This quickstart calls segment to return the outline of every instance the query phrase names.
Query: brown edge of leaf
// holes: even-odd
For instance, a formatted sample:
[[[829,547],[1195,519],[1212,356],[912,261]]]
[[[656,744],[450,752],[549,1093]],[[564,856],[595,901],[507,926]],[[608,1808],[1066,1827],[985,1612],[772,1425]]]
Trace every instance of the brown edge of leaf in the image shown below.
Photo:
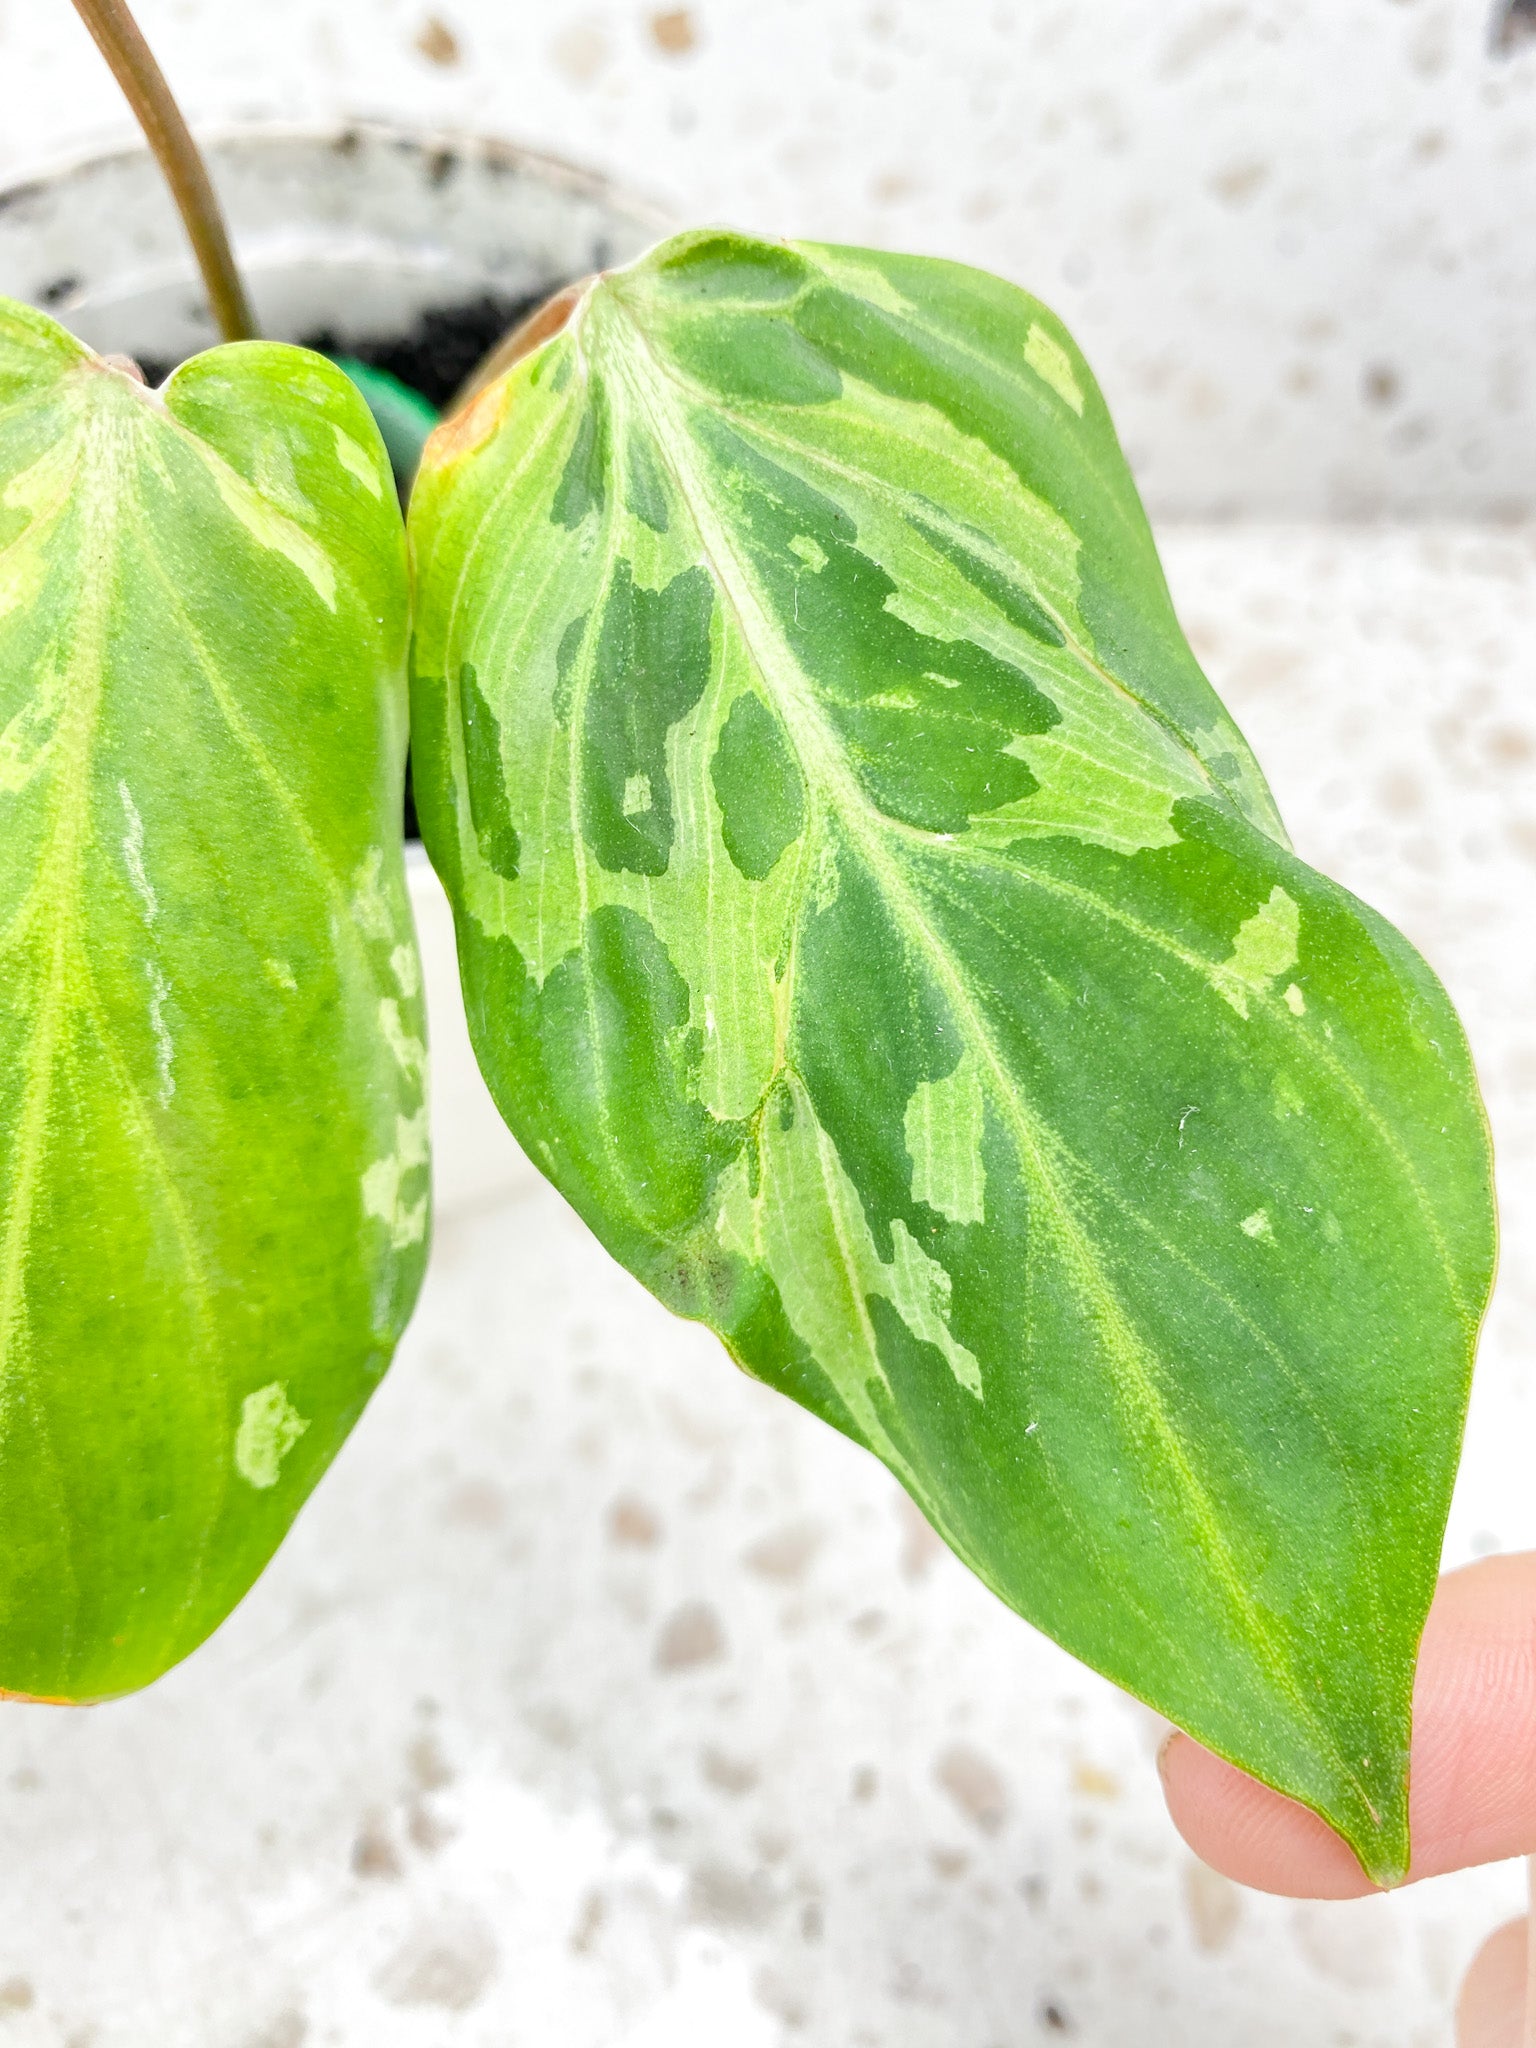
[[[602,273],[591,273],[561,288],[509,331],[479,365],[454,398],[446,412],[450,419],[465,405],[532,352],[563,330],[583,296]]]

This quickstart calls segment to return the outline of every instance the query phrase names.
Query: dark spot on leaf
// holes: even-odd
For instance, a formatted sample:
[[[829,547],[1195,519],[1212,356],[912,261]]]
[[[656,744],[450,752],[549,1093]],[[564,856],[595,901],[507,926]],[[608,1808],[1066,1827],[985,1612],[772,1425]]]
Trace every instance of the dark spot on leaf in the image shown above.
[[[698,702],[708,681],[713,587],[704,567],[686,569],[657,592],[636,586],[629,562],[618,561],[601,618],[580,724],[582,830],[603,868],[658,875],[666,871],[673,838],[673,815],[665,745],[670,728]]]
[[[469,804],[480,853],[489,866],[505,880],[515,879],[519,872],[520,838],[510,816],[505,770],[501,755],[499,722],[480,688],[476,668],[468,662],[461,664],[459,699],[466,760]]]
[[[552,711],[557,723],[563,728],[568,724],[576,677],[576,666],[581,650],[589,614],[584,613],[570,621],[562,633],[556,652],[556,679],[552,699]]]
[[[592,511],[601,511],[604,505],[609,439],[606,405],[600,385],[593,386],[550,509],[552,520],[574,532]]]
[[[711,780],[720,809],[722,837],[733,863],[746,878],[759,882],[768,876],[788,846],[799,837],[804,825],[804,786],[800,771],[779,721],[756,694],[749,689],[736,698],[720,734],[711,765]]]
[[[541,1032],[553,1052],[551,1108],[569,1107],[578,1125],[596,1116],[605,1130],[597,1139],[604,1181],[636,1218],[658,1233],[685,1230],[702,1214],[711,1162],[724,1137],[711,1138],[713,1120],[692,1095],[696,1075],[688,1060],[689,991],[650,924],[633,910],[607,905],[588,917],[581,950],[560,962],[548,977],[542,995]]]
[[[628,509],[654,531],[664,534],[669,526],[669,505],[665,482],[659,463],[648,442],[637,434],[628,437],[625,495]]]
[[[793,1092],[787,1084],[781,1081],[776,1087],[774,1099],[775,1112],[780,1130],[785,1131],[792,1129],[795,1121],[796,1109]]]
[[[673,292],[707,300],[731,299],[750,302],[781,301],[794,297],[813,275],[805,259],[787,246],[722,233],[689,242],[677,253],[656,266],[655,276]]]

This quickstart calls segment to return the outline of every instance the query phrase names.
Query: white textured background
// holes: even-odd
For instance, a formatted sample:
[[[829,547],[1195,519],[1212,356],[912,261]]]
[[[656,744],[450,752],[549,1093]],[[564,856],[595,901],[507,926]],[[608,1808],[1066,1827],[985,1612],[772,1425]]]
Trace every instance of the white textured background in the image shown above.
[[[385,113],[465,124],[576,156],[696,217],[781,233],[873,241],[974,260],[1027,284],[1063,313],[1097,367],[1156,506],[1181,513],[1427,511],[1501,516],[1536,504],[1536,40],[1490,56],[1491,0],[690,0],[686,8],[562,0],[142,0],[142,19],[194,115]],[[84,134],[125,133],[111,85],[65,0],[0,0],[0,174]]]
[[[935,1545],[873,1462],[741,1377],[614,1269],[493,1124],[466,1059],[440,898],[417,876],[434,1011],[444,1215],[423,1310],[383,1391],[268,1576],[210,1646],[146,1696],[82,1716],[15,1708],[0,1718],[0,2048],[1032,2048],[1438,2048],[1466,1956],[1520,1889],[1509,1868],[1341,1908],[1244,1897],[1190,1860],[1161,1813],[1148,1718],[1008,1616]],[[1171,582],[1198,649],[1269,769],[1300,849],[1402,923],[1440,969],[1468,1020],[1499,1142],[1507,1246],[1450,1542],[1452,1558],[1536,1542],[1536,1381],[1528,1362],[1536,1220],[1536,709],[1536,96],[1536,41],[1493,58],[1485,0],[1086,0],[986,6],[979,0],[697,0],[686,10],[574,3],[143,0],[143,20],[196,116],[383,114],[501,133],[594,165],[689,217],[958,254],[1025,281],[1069,318],[1101,374],[1162,529]],[[0,0],[0,178],[127,132],[108,81],[64,0]]]

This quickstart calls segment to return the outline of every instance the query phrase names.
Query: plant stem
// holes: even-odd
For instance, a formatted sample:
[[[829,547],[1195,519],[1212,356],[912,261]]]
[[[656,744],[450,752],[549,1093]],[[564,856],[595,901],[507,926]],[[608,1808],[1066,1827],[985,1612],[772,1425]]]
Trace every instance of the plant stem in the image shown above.
[[[225,341],[251,338],[257,331],[232,252],[220,207],[203,162],[172,93],[125,0],[73,0],[77,10],[116,77],[161,168],[192,245],[216,324]]]

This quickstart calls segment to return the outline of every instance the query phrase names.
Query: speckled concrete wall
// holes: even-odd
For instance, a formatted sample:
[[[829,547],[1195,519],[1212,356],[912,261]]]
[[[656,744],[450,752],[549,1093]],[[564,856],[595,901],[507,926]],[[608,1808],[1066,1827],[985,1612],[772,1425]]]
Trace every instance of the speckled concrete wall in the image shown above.
[[[1174,512],[1510,514],[1536,503],[1536,38],[1493,35],[1495,0],[755,0],[688,0],[687,6],[486,0],[142,0],[142,17],[193,112],[204,119],[234,114],[389,113],[476,126],[572,155],[660,197],[683,218],[716,217],[773,232],[869,241],[964,257],[1028,284],[1069,319],[1099,370],[1154,508]],[[113,89],[65,0],[0,0],[0,175],[85,135],[122,130]]]

